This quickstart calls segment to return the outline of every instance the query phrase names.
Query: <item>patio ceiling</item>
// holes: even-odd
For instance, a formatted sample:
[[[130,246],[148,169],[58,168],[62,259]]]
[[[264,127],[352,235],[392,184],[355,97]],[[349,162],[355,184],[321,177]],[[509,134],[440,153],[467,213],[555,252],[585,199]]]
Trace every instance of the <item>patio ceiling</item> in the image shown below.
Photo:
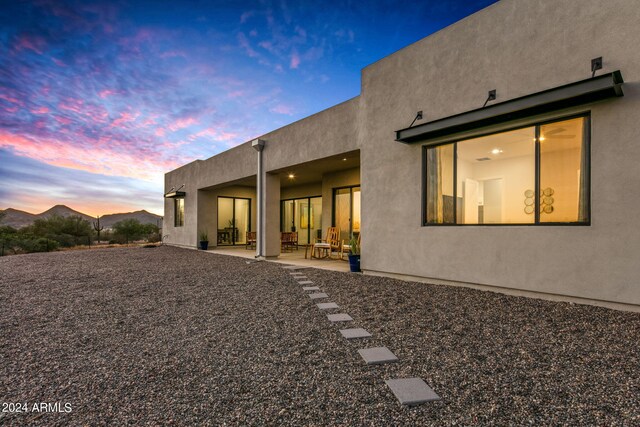
[[[268,172],[280,174],[281,187],[284,188],[313,183],[322,181],[322,175],[328,173],[351,169],[355,168],[360,166],[360,154],[358,150],[348,152],[304,163],[289,166],[273,171]],[[256,187],[256,174],[248,177],[205,188],[200,188],[200,190],[212,190],[232,186],[239,186]],[[293,174],[294,178],[289,178],[289,174]]]

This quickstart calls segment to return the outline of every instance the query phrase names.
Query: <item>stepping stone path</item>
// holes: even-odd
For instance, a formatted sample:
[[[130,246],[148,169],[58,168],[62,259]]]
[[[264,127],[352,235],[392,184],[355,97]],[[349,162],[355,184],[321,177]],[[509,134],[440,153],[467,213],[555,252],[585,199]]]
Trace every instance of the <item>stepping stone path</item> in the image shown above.
[[[385,380],[385,382],[389,387],[401,404],[412,406],[431,401],[438,400],[441,398],[420,378],[405,378],[403,379],[393,379]]]
[[[315,299],[328,298],[328,295],[325,293],[315,293],[311,294],[308,294],[309,296],[312,300]]]
[[[340,332],[344,338],[348,339],[365,338],[373,336],[369,332],[362,328],[353,328],[351,329],[346,329],[340,330]]]
[[[323,310],[330,309],[335,309],[340,307],[335,303],[331,302],[329,303],[322,303],[316,304],[319,309]]]
[[[400,403],[404,405],[411,406],[418,405],[423,403],[441,399],[421,378],[405,378],[384,380]],[[357,350],[368,365],[382,364],[393,362],[397,362],[398,358],[386,347],[377,347]],[[367,338],[373,336],[369,332],[362,328],[341,329],[340,332],[345,339]],[[282,268],[290,270],[290,274],[302,285],[313,283],[303,273],[295,271],[308,267],[290,265]],[[327,314],[328,320],[332,322],[340,322],[353,321],[352,317],[345,313]],[[318,308],[322,310],[340,308],[336,303],[330,302],[316,304]],[[328,298],[328,294],[321,292],[308,294],[311,300]],[[319,291],[320,287],[315,286],[302,287],[304,291]]]
[[[388,348],[384,347],[378,347],[374,348],[361,349],[357,350],[368,365],[389,363],[398,361],[398,359]]]
[[[328,320],[332,322],[337,322],[352,321],[353,319],[352,317],[345,313],[340,313],[336,314],[333,314],[327,315]]]

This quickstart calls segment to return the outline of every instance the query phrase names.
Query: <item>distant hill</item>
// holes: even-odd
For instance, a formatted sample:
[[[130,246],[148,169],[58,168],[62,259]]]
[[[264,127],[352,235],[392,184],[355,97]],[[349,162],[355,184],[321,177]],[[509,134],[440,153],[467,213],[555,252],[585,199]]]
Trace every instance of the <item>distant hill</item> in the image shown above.
[[[5,213],[4,217],[0,221],[0,225],[7,225],[16,228],[20,228],[31,224],[37,219],[36,215],[23,211],[11,208],[1,211]]]
[[[5,212],[5,216],[0,221],[0,225],[10,226],[16,228],[21,228],[30,225],[37,219],[45,219],[53,215],[57,215],[65,217],[76,215],[90,222],[95,221],[95,218],[81,212],[72,209],[64,205],[57,205],[39,214],[35,214],[11,208],[0,210],[0,212]],[[145,210],[135,211],[136,212],[108,214],[100,217],[101,225],[107,228],[111,228],[116,222],[128,219],[136,219],[144,224],[162,225],[161,223],[162,217],[151,213]]]
[[[139,211],[124,213],[108,214],[100,217],[100,223],[106,228],[110,228],[117,222],[128,219],[135,219],[144,224],[150,223],[151,224],[162,226],[161,221],[162,217],[151,213],[144,210]]]
[[[56,215],[63,217],[75,216],[79,216],[88,221],[92,221],[96,219],[95,218],[80,212],[72,209],[64,205],[57,205],[39,214],[35,215],[37,218],[35,219],[45,219],[50,217]]]

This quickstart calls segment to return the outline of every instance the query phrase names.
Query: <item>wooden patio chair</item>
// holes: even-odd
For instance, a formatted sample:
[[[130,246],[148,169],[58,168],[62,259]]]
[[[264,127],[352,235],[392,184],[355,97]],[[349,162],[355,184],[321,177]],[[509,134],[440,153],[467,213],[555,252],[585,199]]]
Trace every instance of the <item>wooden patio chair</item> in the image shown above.
[[[341,243],[339,239],[339,231],[337,227],[329,227],[327,230],[326,239],[317,239],[317,242],[313,245],[312,252],[312,257],[319,258],[325,258],[327,257],[332,258],[332,253],[335,252],[339,253]],[[320,250],[324,251],[327,255],[323,257],[315,256],[316,251],[320,252]]]
[[[255,232],[249,231],[247,232],[246,233],[246,249],[255,249],[257,238],[257,233]]]
[[[288,250],[293,250],[293,248],[298,249],[298,232],[281,232],[281,249],[284,253]]]
[[[347,255],[349,254],[351,249],[351,245],[348,243],[344,243],[349,241],[343,240],[342,240],[340,255],[340,259],[344,260],[348,260],[348,258],[346,259],[344,258],[345,252]],[[361,242],[361,233],[359,233],[357,239],[357,243],[358,247],[360,246]]]

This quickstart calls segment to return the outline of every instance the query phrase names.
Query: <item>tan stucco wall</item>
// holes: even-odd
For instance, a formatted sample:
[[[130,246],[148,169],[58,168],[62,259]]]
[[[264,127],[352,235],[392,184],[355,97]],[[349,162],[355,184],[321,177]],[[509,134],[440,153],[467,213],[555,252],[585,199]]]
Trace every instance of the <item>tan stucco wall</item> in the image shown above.
[[[574,296],[602,300],[640,304],[640,228],[634,224],[633,216],[640,206],[640,198],[634,197],[640,187],[637,165],[640,160],[640,95],[639,91],[640,65],[640,8],[635,0],[600,1],[504,0],[388,57],[364,69],[361,100],[362,116],[368,125],[361,132],[366,143],[361,150],[363,218],[362,268],[378,271]],[[620,68],[625,79],[625,97],[575,110],[590,110],[592,115],[591,163],[592,185],[592,225],[588,227],[481,227],[421,227],[421,144],[407,145],[394,142],[393,131],[408,126],[418,110],[424,110],[425,122],[481,107],[490,89],[497,89],[498,102],[590,77],[590,59],[599,56],[604,58],[603,74]]]
[[[640,113],[640,9],[636,0],[582,0],[577,2],[550,0],[504,0],[363,69],[361,96],[260,137],[267,142],[264,152],[267,172],[357,149],[361,166],[355,184],[362,184],[362,268],[374,272],[445,280],[598,300],[640,305],[640,230],[633,217],[639,211]],[[420,144],[406,145],[394,141],[394,131],[408,126],[418,110],[424,111],[425,122],[482,107],[489,89],[496,89],[499,102],[590,77],[590,59],[603,55],[604,67],[600,74],[620,69],[625,79],[625,97],[567,110],[563,113],[591,112],[591,226],[507,226],[425,227],[421,225],[422,170]],[[166,174],[166,189],[186,183],[185,226],[174,230],[172,204],[165,204],[165,232],[173,244],[195,245],[197,190],[256,174],[257,153],[247,143],[205,161],[196,162]],[[330,225],[332,185],[328,176],[323,181],[323,229]],[[295,193],[285,188],[281,196]]]

